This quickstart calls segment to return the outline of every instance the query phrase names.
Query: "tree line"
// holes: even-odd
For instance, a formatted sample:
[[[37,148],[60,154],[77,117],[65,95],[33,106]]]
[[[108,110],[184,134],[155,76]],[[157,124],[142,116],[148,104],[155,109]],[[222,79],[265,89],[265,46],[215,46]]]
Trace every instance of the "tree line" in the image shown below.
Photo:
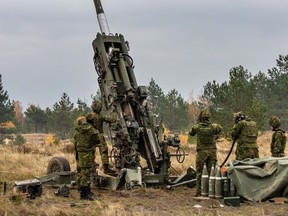
[[[202,109],[210,109],[212,120],[222,125],[224,129],[224,134],[229,134],[233,124],[233,114],[239,111],[243,112],[257,122],[260,131],[269,129],[267,124],[269,116],[276,115],[281,119],[283,128],[287,127],[288,123],[286,119],[288,112],[287,106],[288,66],[288,55],[280,55],[276,61],[276,66],[269,70],[265,73],[260,71],[254,75],[241,65],[230,69],[229,74],[229,80],[219,84],[215,80],[209,81],[203,86],[203,92],[196,98],[191,98],[187,102],[176,89],[171,89],[166,95],[152,77],[148,85],[148,103],[153,113],[158,114],[162,119],[163,124],[171,131],[181,133],[189,130],[191,126],[197,122],[197,116]],[[0,143],[3,139],[5,134],[18,133],[55,133],[59,139],[65,139],[70,137],[73,131],[75,124],[75,119],[81,115],[85,115],[91,111],[90,107],[87,103],[80,99],[74,104],[66,93],[62,94],[60,101],[56,102],[51,108],[42,109],[37,105],[31,103],[23,113],[20,101],[11,101],[7,92],[3,86],[1,73],[0,76]],[[91,95],[93,100],[100,97],[99,90],[95,96]]]
[[[275,115],[279,117],[282,123],[282,128],[286,129],[288,125],[287,118],[288,111],[287,106],[288,99],[287,95],[288,91],[287,87],[288,85],[288,55],[279,55],[278,59],[276,59],[276,66],[269,70],[265,73],[260,71],[254,75],[242,66],[234,67],[229,71],[229,80],[220,84],[215,81],[209,82],[204,86],[203,98],[209,102],[209,108],[215,121],[219,122],[224,127],[224,131],[228,132],[234,122],[231,119],[234,113],[240,111],[247,115],[257,122],[259,130],[265,130],[269,129],[268,120],[271,116]]]

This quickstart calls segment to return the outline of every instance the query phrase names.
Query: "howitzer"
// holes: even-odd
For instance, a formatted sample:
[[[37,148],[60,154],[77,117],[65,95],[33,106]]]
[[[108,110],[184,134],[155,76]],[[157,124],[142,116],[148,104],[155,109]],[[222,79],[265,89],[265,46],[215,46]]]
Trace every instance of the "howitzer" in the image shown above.
[[[132,57],[127,53],[130,49],[122,34],[111,34],[108,23],[102,6],[100,0],[94,0],[96,11],[101,33],[97,33],[96,38],[92,43],[94,54],[94,63],[96,71],[98,75],[98,84],[101,92],[102,110],[108,112],[112,111],[116,113],[118,122],[108,124],[108,129],[113,147],[111,153],[110,157],[117,172],[118,176],[102,176],[98,174],[97,169],[93,171],[91,179],[96,187],[107,188],[113,190],[117,190],[121,188],[131,189],[134,187],[144,187],[148,185],[162,184],[179,186],[184,182],[192,187],[194,181],[190,181],[196,178],[196,173],[194,167],[189,167],[186,173],[178,176],[171,176],[168,169],[172,168],[170,158],[175,156],[178,162],[182,163],[187,155],[184,150],[180,145],[180,141],[178,135],[165,138],[163,134],[164,129],[161,122],[157,122],[156,115],[150,110],[148,99],[148,90],[146,86],[138,86],[134,72],[134,66]],[[76,173],[71,171],[69,162],[64,157],[53,157],[48,164],[46,176],[38,178],[41,185],[61,187],[56,194],[61,194],[62,185],[75,185]],[[177,148],[176,153],[170,153],[169,148]],[[146,161],[146,165],[140,164],[141,157]],[[77,151],[75,155],[77,161]]]
[[[179,148],[179,143],[174,146],[178,141],[176,135],[174,139],[164,139],[162,136],[163,129],[162,124],[156,124],[155,115],[151,112],[148,101],[148,90],[146,86],[138,86],[134,71],[133,59],[128,52],[130,49],[129,45],[122,34],[111,34],[108,23],[102,6],[100,0],[94,0],[98,22],[100,27],[101,33],[97,33],[96,38],[92,44],[94,52],[94,63],[96,71],[98,75],[98,84],[100,89],[103,106],[103,110],[112,110],[116,112],[118,116],[117,123],[109,125],[109,129],[113,148],[111,158],[112,156],[115,168],[119,171],[124,168],[133,169],[139,169],[141,157],[145,159],[147,166],[143,172],[143,176],[145,183],[171,183],[168,170],[171,165],[170,158],[171,154],[168,151],[168,146],[178,147],[178,151],[172,156],[176,156],[178,161],[184,159],[186,154],[182,148]]]

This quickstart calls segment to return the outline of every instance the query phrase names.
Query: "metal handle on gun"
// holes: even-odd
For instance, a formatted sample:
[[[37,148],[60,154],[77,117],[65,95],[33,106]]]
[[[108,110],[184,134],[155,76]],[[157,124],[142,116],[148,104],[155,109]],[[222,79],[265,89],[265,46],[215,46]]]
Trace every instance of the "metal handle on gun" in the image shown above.
[[[169,185],[166,186],[167,189],[171,189],[171,188],[183,185],[197,181],[195,180],[197,179],[193,179],[185,181],[184,181],[177,184]]]

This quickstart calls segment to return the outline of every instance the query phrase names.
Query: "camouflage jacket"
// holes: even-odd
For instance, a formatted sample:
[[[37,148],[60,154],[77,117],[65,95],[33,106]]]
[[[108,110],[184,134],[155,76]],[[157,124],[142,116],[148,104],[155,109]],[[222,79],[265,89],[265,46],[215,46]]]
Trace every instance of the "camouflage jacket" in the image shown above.
[[[279,129],[276,129],[272,136],[271,149],[271,153],[274,154],[284,153],[286,145],[286,140],[285,131],[282,130],[278,128]]]
[[[90,121],[89,121],[94,127],[95,128],[100,132],[98,133],[103,133],[103,123],[115,123],[117,120],[117,114],[114,112],[113,112],[110,114],[104,115],[106,114],[98,114],[94,112],[87,114],[87,119],[88,117]]]
[[[99,133],[92,125],[88,123],[83,123],[85,124],[78,125],[76,126],[74,134],[74,142],[77,152],[83,152],[94,151],[96,146],[100,143],[99,137]]]
[[[257,142],[258,132],[257,126],[255,122],[250,119],[244,119],[235,124],[232,131],[231,135],[233,139],[233,140],[237,140],[237,147],[243,147],[254,148],[258,148]]]
[[[216,149],[216,141],[217,135],[221,132],[222,128],[219,124],[213,124],[208,121],[204,122],[201,122],[193,126],[189,133],[192,137],[193,136],[197,134],[197,150],[214,149]]]

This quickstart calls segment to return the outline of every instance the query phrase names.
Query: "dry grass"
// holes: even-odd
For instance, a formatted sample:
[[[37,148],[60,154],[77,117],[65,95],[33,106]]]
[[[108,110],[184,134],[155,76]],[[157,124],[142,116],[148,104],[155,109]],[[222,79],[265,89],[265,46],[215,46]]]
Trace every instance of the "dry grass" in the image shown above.
[[[221,208],[219,200],[197,200],[193,198],[194,189],[189,189],[185,187],[177,188],[172,190],[148,188],[130,191],[120,191],[112,192],[100,190],[94,190],[98,197],[96,202],[82,201],[78,199],[79,193],[75,190],[71,190],[71,198],[56,197],[53,193],[55,189],[49,188],[44,188],[44,194],[40,197],[33,200],[28,200],[20,195],[15,202],[10,200],[11,194],[10,190],[14,181],[27,179],[45,175],[47,166],[50,159],[54,156],[64,156],[70,163],[72,170],[75,170],[76,165],[71,145],[68,141],[61,143],[57,146],[46,145],[41,141],[45,140],[43,133],[38,140],[36,135],[30,136],[29,142],[20,148],[16,146],[0,146],[0,182],[7,181],[9,184],[9,191],[5,196],[1,187],[0,194],[0,216],[5,215],[43,215],[48,216],[69,215],[158,215],[225,215],[230,216],[243,215],[285,215],[286,204],[280,205],[269,203],[250,203],[242,204],[240,208],[227,207]],[[184,173],[189,166],[195,167],[195,144],[190,144],[184,143],[183,147],[189,155],[187,156],[185,161],[181,164],[176,163],[176,159],[172,157],[172,165],[178,173]],[[258,141],[261,156],[270,156],[270,148],[271,132],[267,132],[259,137]],[[219,164],[224,160],[231,146],[231,142],[226,140],[222,140],[217,144]],[[99,154],[96,161],[101,164]],[[232,154],[229,160],[234,160],[234,154]],[[182,142],[188,139],[181,137]],[[195,208],[198,204],[202,208]]]
[[[184,172],[187,168],[187,166],[191,166],[195,167],[196,151],[196,143],[187,143],[187,138],[183,138],[183,135],[181,140],[186,140],[186,142],[182,142],[183,144],[182,146],[189,155],[187,156],[186,157],[185,162],[181,164],[177,163],[175,158],[172,158],[172,164],[175,169],[179,172]],[[267,131],[269,132],[261,133],[259,136],[257,141],[259,148],[259,153],[260,157],[271,156],[270,149],[270,144],[272,135],[272,131]],[[225,159],[232,145],[232,140],[220,139],[217,143],[217,155],[218,163],[220,166]],[[235,145],[231,155],[230,156],[228,160],[228,162],[234,160],[235,158],[235,154],[236,146],[238,145]],[[286,148],[286,155],[288,155],[288,148]]]

